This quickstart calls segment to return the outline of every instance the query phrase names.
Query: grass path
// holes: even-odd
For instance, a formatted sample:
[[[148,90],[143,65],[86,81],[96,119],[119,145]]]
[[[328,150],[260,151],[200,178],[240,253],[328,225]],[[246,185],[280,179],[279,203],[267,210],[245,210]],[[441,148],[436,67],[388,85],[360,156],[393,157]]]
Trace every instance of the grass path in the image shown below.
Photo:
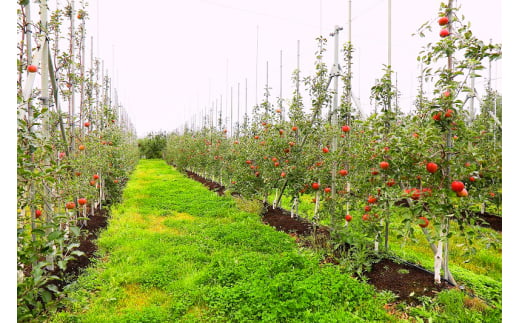
[[[100,259],[67,290],[67,310],[55,316],[52,321],[57,322],[336,322],[396,321],[384,311],[385,294],[376,294],[373,287],[342,274],[339,268],[329,265],[320,265],[318,257],[299,248],[289,236],[262,224],[257,214],[239,210],[234,199],[226,196],[219,197],[201,185],[187,178],[161,160],[141,160],[125,189],[122,203],[112,208],[109,224],[98,240]]]

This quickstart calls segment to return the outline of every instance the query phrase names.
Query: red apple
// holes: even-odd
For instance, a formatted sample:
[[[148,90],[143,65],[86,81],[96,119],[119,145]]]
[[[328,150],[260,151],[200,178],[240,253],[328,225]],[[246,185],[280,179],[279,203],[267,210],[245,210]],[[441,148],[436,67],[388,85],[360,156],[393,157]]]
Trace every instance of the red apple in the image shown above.
[[[119,182],[119,180],[116,179],[112,181],[115,183],[116,184],[120,183]]]
[[[285,130],[280,129],[279,132],[280,135],[283,135],[284,131]]]
[[[99,179],[99,175],[95,174],[93,176],[94,181],[95,180]]]
[[[84,145],[80,145],[79,144],[78,149],[81,151],[85,150],[85,146]]]
[[[322,149],[323,153],[328,153],[329,151],[330,150],[326,147],[325,147]]]
[[[293,126],[292,129],[292,131],[297,131],[298,129],[298,127],[297,126]]]
[[[38,218],[42,215],[42,211],[40,209],[36,209],[35,212],[35,217]]]
[[[438,23],[440,26],[444,26],[448,24],[449,22],[449,21],[448,17],[444,16],[442,17],[440,17],[438,21]]]
[[[442,113],[440,112],[439,112],[437,113],[433,116],[434,121],[435,120],[436,121],[440,121],[442,117]]]
[[[284,172],[282,172],[280,176],[283,178],[287,177],[286,176],[286,173]]]
[[[76,206],[74,202],[67,202],[66,204],[66,208],[69,209],[74,209]]]
[[[433,174],[434,173],[438,170],[438,166],[437,164],[433,162],[429,162],[426,166],[426,168],[428,172]]]
[[[320,188],[320,184],[316,182],[312,183],[311,187],[315,190],[318,190]]]
[[[348,173],[348,171],[344,169],[341,169],[339,172],[340,175],[342,176],[346,176]]]
[[[85,205],[87,203],[87,199],[83,198],[79,198],[78,200],[78,204],[81,205]]]
[[[275,162],[274,165],[274,167],[279,167],[280,163],[279,165],[279,162]]]
[[[365,214],[362,216],[362,220],[364,221],[368,221],[370,219],[370,215],[369,214]]]
[[[260,136],[256,135],[255,134],[254,139],[258,140],[260,138],[258,137]]]
[[[449,36],[450,35],[450,31],[449,33],[448,29],[442,29],[439,34],[440,34],[440,36],[444,38],[445,37]]]
[[[368,202],[368,203],[372,204],[377,202],[377,198],[373,196],[369,196],[367,200]]]
[[[422,220],[419,224],[419,225],[421,228],[425,228],[428,227],[429,223],[429,220],[425,217],[419,217],[420,220]]]
[[[368,206],[368,205],[364,207],[365,212],[367,212],[371,211],[371,206]]]
[[[92,186],[95,186],[96,182],[95,180],[92,180],[88,183]]]
[[[464,187],[461,191],[457,192],[457,196],[462,197],[466,197],[468,196],[468,192]]]
[[[380,162],[380,168],[384,170],[388,169],[390,166],[390,165],[387,161],[384,161]]]
[[[443,95],[445,98],[449,98],[451,96],[451,92],[449,91],[445,91],[443,94]]]
[[[386,184],[388,187],[391,187],[395,185],[396,183],[394,179],[389,179]]]
[[[453,181],[451,184],[451,189],[455,192],[461,192],[465,187],[464,183],[460,181]]]
[[[471,182],[475,182],[476,181],[476,177],[472,176],[470,176],[469,179]]]
[[[352,220],[352,216],[349,214],[348,214],[345,216],[345,220],[348,222],[350,222]]]
[[[348,132],[350,131],[350,127],[347,125],[343,125],[345,126],[342,126],[341,130],[344,132]]]
[[[27,71],[30,73],[34,73],[38,71],[38,67],[34,65],[30,65],[27,67]]]
[[[448,109],[445,113],[445,117],[448,118],[452,117],[454,112],[454,110],[450,109]]]
[[[330,187],[326,187],[324,190],[325,193],[330,193],[331,192],[331,188]]]
[[[252,164],[252,161],[250,160],[246,160],[246,164]]]
[[[85,127],[89,127],[90,126],[90,122],[85,122],[84,125]]]

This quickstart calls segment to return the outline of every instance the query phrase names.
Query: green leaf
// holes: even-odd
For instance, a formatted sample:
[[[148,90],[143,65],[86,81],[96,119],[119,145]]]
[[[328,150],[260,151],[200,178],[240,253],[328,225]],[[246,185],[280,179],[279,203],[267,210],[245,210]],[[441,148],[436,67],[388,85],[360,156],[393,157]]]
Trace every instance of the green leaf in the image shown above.
[[[51,241],[54,240],[58,239],[58,238],[62,237],[63,233],[62,231],[54,231],[50,233],[47,238]]]
[[[57,286],[54,285],[54,284],[50,284],[46,286],[47,289],[55,293],[59,293],[59,291],[57,287]]]
[[[78,250],[75,250],[71,252],[71,255],[74,255],[80,257],[78,256],[82,256],[86,254],[82,251]]]
[[[75,236],[79,236],[80,234],[80,228],[78,227],[72,226],[69,228],[70,230],[74,235]]]
[[[62,260],[59,260],[57,263],[58,267],[63,270],[67,269],[66,268],[66,262]]]

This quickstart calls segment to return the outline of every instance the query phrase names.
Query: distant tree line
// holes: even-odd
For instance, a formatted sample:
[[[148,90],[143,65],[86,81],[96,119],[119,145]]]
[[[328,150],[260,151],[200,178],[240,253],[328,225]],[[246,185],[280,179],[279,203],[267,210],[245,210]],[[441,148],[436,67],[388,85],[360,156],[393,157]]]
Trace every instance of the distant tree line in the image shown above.
[[[148,159],[159,159],[163,158],[163,151],[166,145],[166,138],[167,136],[165,132],[159,132],[157,133],[151,132],[144,138],[138,139],[138,145],[141,158]]]

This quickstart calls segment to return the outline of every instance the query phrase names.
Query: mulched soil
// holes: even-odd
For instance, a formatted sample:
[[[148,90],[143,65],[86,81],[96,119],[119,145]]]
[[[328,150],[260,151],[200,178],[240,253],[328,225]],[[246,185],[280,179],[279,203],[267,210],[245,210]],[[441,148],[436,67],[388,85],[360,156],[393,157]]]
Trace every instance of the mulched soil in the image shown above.
[[[486,212],[483,213],[467,211],[462,214],[465,216],[470,216],[475,218],[478,225],[484,227],[488,227],[496,231],[501,232],[502,232],[502,217],[497,216],[493,214]]]
[[[372,265],[371,271],[365,274],[368,278],[368,282],[375,286],[379,290],[389,290],[395,293],[398,297],[398,301],[404,301],[409,305],[419,305],[418,296],[424,296],[433,297],[442,290],[449,288],[454,288],[448,283],[443,281],[438,285],[434,283],[434,274],[414,265],[405,263],[399,263],[391,259],[384,259]]]
[[[225,187],[221,185],[220,184],[207,179],[195,173],[190,171],[186,171],[186,174],[191,178],[203,184],[210,189],[210,190],[215,192],[220,196],[224,195]]]
[[[391,291],[397,295],[397,301],[403,301],[410,305],[419,304],[417,300],[419,296],[428,296],[432,297],[444,289],[453,287],[446,282],[443,282],[437,286],[434,282],[434,277],[433,273],[414,265],[403,262],[398,262],[391,259],[383,259],[378,262],[373,264],[370,271],[364,274],[368,277],[368,282],[381,291],[386,290]],[[318,227],[314,228],[312,223],[305,219],[297,216],[292,218],[289,211],[279,208],[274,208],[266,203],[262,217],[262,222],[273,227],[277,230],[288,233],[304,246],[309,247],[313,245],[307,240],[300,238],[312,236],[316,228],[315,243],[323,242],[323,239],[330,239],[330,232],[329,228],[316,226]],[[224,188],[217,183],[210,181],[190,172],[188,176],[202,183],[214,191],[221,192],[223,195]],[[338,259],[340,252],[327,256],[321,263],[339,264]],[[337,250],[344,252],[348,250],[349,246],[345,245]]]
[[[483,213],[470,211],[462,211],[462,215],[467,217],[468,216],[474,217],[476,220],[476,224],[482,227],[488,227],[498,232],[502,232],[502,217],[486,212]],[[395,202],[395,206],[409,207],[409,203],[408,203],[407,199],[402,199]]]
[[[57,266],[53,273],[59,277],[66,277],[66,279],[48,282],[56,285],[60,290],[66,285],[77,278],[81,271],[83,269],[89,266],[98,248],[95,242],[101,230],[107,227],[108,219],[108,210],[98,208],[94,209],[94,215],[90,215],[91,213],[90,207],[87,207],[88,220],[85,225],[81,225],[82,229],[86,230],[86,235],[81,237],[79,243],[81,244],[75,249],[84,252],[84,255],[80,256],[75,259],[68,262],[65,270],[61,271]]]

